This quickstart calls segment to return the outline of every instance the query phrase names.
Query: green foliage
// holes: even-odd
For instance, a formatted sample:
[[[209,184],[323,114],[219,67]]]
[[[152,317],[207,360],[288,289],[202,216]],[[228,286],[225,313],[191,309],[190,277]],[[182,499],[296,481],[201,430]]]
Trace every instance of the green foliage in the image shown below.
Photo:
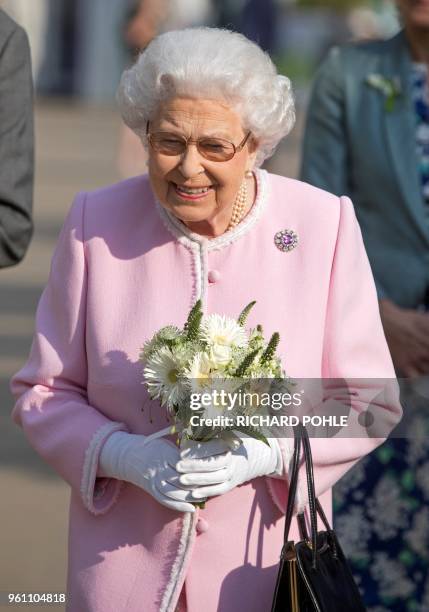
[[[250,350],[253,350],[258,349],[263,350],[265,347],[265,341],[262,332],[260,332],[256,329],[251,331],[251,333],[249,337],[249,344],[248,346]]]
[[[203,313],[201,311],[197,311],[191,319],[190,322],[188,318],[187,337],[187,341],[194,341],[198,340]]]
[[[166,346],[171,349],[175,347],[180,341],[181,331],[175,326],[169,325],[160,329],[151,340],[145,342],[140,354],[140,361],[147,362],[150,357],[163,346]]]
[[[200,313],[202,313],[202,303],[200,299],[196,301],[196,302],[190,311],[186,322],[184,327],[184,331],[188,331],[195,317],[199,316]],[[201,314],[200,321],[201,321],[202,316]]]
[[[181,331],[175,326],[170,325],[166,326],[159,331],[157,335],[157,339],[160,344],[164,344],[172,349],[179,344],[180,340]]]
[[[250,312],[250,311],[256,303],[256,301],[252,301],[243,309],[238,318],[237,321],[240,326],[244,327],[245,323]]]
[[[243,377],[250,366],[251,366],[260,350],[261,349],[255,349],[246,356],[236,370],[234,376],[238,378],[239,378]]]
[[[157,332],[152,339],[145,342],[139,357],[142,362],[146,363],[149,359],[156,351],[160,349],[163,343],[160,340],[159,336],[160,332]]]
[[[274,355],[279,343],[280,337],[278,332],[274,332],[272,336],[265,351],[264,352],[261,358],[261,363],[264,364],[268,363],[274,356]]]
[[[199,298],[196,302],[190,311],[186,322],[184,326],[184,331],[186,334],[186,341],[194,341],[198,340],[201,322],[203,317],[202,306],[202,302]]]

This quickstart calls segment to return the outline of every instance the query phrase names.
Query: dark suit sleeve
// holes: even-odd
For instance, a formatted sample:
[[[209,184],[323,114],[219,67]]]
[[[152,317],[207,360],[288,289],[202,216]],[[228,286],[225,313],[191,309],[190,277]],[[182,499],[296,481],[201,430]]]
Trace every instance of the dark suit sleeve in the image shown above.
[[[328,191],[338,196],[350,195],[348,184],[348,162],[347,138],[345,122],[344,75],[340,48],[334,47],[317,72],[313,85],[308,109],[303,148],[301,171],[300,175],[302,180]]]
[[[33,229],[32,216],[34,161],[33,122],[33,91],[30,52],[27,36],[23,29],[16,26],[4,42],[0,40],[0,268],[17,264],[24,256],[31,238]]]

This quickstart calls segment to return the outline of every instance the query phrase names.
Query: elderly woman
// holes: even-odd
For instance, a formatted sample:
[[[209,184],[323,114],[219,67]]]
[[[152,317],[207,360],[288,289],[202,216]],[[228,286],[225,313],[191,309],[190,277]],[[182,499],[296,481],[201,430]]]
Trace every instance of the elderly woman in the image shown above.
[[[49,280],[38,307],[37,328],[29,361],[11,382],[17,401],[12,418],[23,427],[32,445],[71,486],[68,587],[69,611],[215,612],[270,610],[283,534],[291,446],[286,438],[270,439],[270,445],[245,437],[239,450],[223,449],[216,443],[196,444],[185,457],[172,436],[145,438],[166,428],[166,413],[149,400],[143,385],[139,352],[143,342],[164,324],[182,325],[192,304],[200,297],[205,311],[235,316],[246,302],[258,300],[248,324],[263,323],[268,332],[281,331],[279,352],[290,377],[394,377],[394,372],[379,318],[376,291],[350,199],[337,197],[300,182],[270,175],[258,168],[294,124],[294,112],[289,80],[276,74],[273,64],[258,46],[234,32],[201,28],[166,33],[153,40],[122,80],[118,96],[125,122],[140,135],[149,153],[148,174],[90,193],[80,193],[71,207],[56,248]],[[344,472],[382,440],[366,439],[313,440],[316,489],[329,516],[332,486]],[[369,396],[362,380],[353,392],[355,410],[365,409]],[[380,401],[383,412],[399,417],[399,404]],[[206,498],[204,510],[191,502]]]

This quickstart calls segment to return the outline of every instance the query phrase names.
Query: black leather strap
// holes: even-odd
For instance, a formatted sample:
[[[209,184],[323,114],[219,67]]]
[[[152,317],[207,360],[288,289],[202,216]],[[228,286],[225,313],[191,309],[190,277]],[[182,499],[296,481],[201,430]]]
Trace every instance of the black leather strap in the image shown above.
[[[312,565],[315,570],[317,563],[317,522],[316,501],[314,481],[313,467],[310,442],[309,441],[308,434],[304,426],[301,431],[304,453],[306,467],[307,485],[309,506],[311,539],[312,549]]]
[[[294,451],[292,460],[292,464],[287,506],[286,513],[284,533],[284,544],[286,545],[288,541],[289,533],[292,520],[297,488],[299,468],[300,453],[301,447],[301,437],[297,433],[296,428],[294,428]]]
[[[310,528],[312,555],[312,565],[315,570],[317,566],[317,515],[319,515],[327,531],[332,532],[331,528],[319,501],[316,497],[315,490],[312,458],[310,441],[307,430],[302,425],[298,425],[294,430],[294,452],[292,460],[292,465],[288,500],[286,512],[284,536],[284,545],[288,542],[289,534],[295,503],[300,463],[300,454],[301,444],[303,446],[307,485],[310,522]],[[305,520],[304,514],[300,513],[297,517],[301,536],[304,540],[309,541],[309,537]],[[333,538],[334,555],[336,555],[335,539]]]

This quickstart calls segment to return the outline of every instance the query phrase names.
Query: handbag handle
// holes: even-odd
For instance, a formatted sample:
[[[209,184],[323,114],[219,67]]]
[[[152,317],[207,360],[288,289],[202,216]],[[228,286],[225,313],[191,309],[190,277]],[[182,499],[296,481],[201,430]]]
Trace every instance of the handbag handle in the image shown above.
[[[288,501],[287,505],[284,530],[284,545],[288,544],[287,543],[292,519],[298,481],[299,463],[301,444],[301,436],[298,436],[294,427],[294,451],[292,459],[292,468],[289,487]]]
[[[287,545],[296,496],[298,480],[301,442],[303,447],[306,470],[306,474],[310,520],[311,542],[309,538],[303,512],[299,513],[297,516],[301,537],[310,543],[312,551],[312,568],[317,569],[317,515],[319,515],[327,531],[331,532],[332,530],[320,503],[315,494],[313,467],[310,442],[306,428],[300,424],[294,428],[294,451],[292,461],[292,469],[286,513],[284,535],[284,546]],[[335,540],[333,540],[333,554],[336,556]]]

